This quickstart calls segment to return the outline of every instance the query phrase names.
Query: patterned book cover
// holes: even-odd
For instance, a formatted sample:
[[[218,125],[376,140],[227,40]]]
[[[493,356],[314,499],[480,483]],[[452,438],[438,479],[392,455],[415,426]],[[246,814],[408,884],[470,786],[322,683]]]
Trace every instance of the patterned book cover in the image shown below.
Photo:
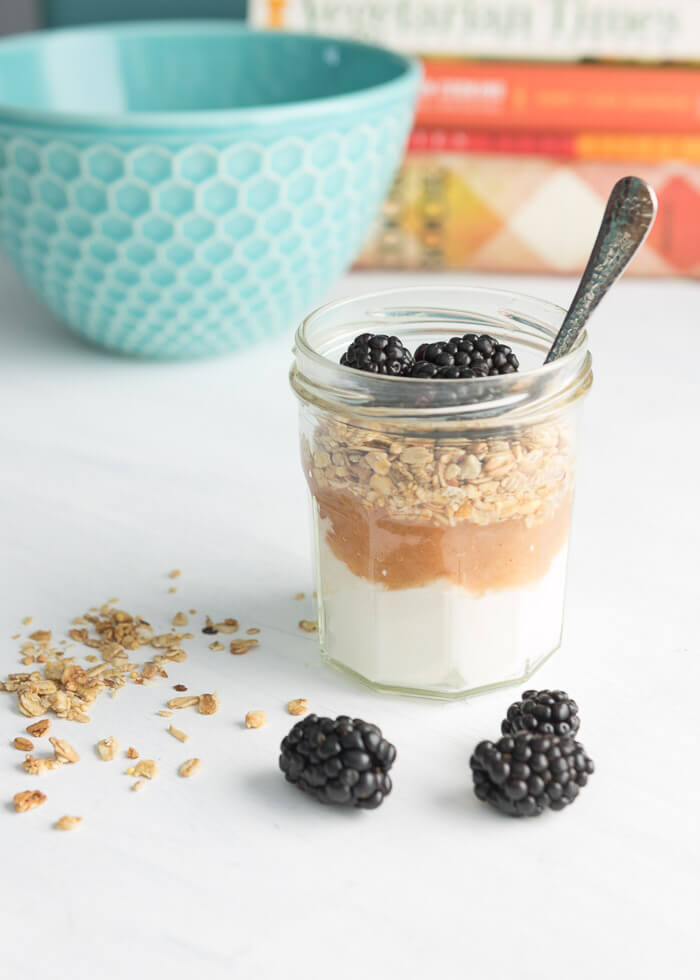
[[[618,178],[634,172],[652,183],[659,197],[658,217],[649,239],[630,267],[630,274],[645,276],[700,275],[700,165],[688,163],[580,160],[563,161],[546,155],[477,154],[428,152],[410,152],[358,264],[363,267],[384,268],[578,274],[583,269],[598,228],[609,191]]]
[[[408,52],[487,57],[574,60],[587,57],[687,61],[700,60],[700,2],[696,0],[340,0],[249,0],[248,17],[254,26],[280,28],[371,40]]]

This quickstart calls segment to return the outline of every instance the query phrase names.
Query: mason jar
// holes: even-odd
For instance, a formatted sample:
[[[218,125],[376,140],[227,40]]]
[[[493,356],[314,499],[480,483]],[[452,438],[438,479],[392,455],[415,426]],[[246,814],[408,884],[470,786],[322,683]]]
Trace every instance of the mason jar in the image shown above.
[[[593,379],[585,333],[569,354],[545,366],[544,360],[565,312],[544,300],[499,290],[438,285],[385,291],[332,303],[309,315],[297,330],[291,384],[300,402],[301,455],[311,501],[321,651],[324,659],[380,690],[450,699],[526,680],[560,646],[566,583],[568,543],[575,485],[577,431],[583,398]],[[340,356],[361,333],[397,334],[408,348],[466,333],[486,333],[511,346],[520,359],[520,372],[484,378],[437,380],[376,375],[340,365]]]

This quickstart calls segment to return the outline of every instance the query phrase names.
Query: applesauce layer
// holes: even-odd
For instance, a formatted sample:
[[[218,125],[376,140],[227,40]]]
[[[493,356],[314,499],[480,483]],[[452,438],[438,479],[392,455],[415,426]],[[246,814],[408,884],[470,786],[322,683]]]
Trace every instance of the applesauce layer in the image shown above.
[[[341,490],[315,488],[314,494],[321,518],[330,522],[325,538],[332,551],[355,575],[393,590],[421,587],[440,579],[446,579],[475,595],[525,586],[538,582],[547,572],[553,559],[567,541],[571,512],[571,494],[562,497],[555,508],[538,524],[521,517],[482,525],[464,520],[448,526],[430,521],[404,520],[380,508],[369,510],[358,497]]]

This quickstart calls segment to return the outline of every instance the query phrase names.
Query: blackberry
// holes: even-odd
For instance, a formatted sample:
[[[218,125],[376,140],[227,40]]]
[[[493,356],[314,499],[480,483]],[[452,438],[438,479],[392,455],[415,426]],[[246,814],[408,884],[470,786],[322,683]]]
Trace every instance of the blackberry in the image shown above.
[[[392,783],[388,772],[396,757],[396,748],[384,739],[378,726],[347,716],[338,716],[335,720],[310,714],[293,726],[281,744],[280,767],[288,780],[323,803],[355,806],[366,809],[375,809],[391,791]]]
[[[493,376],[518,372],[519,360],[510,347],[500,343],[489,335],[466,334],[461,337],[454,337],[448,341],[421,344],[415,352],[415,362],[411,371],[411,377],[428,378],[468,378]]]
[[[369,332],[356,337],[340,360],[341,364],[358,370],[385,375],[400,376],[409,376],[413,363],[413,356],[397,337],[384,335],[374,335]]]
[[[546,735],[522,732],[514,736],[504,736],[495,743],[484,741],[478,744],[470,760],[474,783],[474,792],[478,799],[489,803],[505,814],[513,816],[537,816],[547,807],[553,810],[560,810],[573,801],[594,770],[593,762],[586,754],[582,745],[569,736]]]
[[[523,693],[521,701],[514,702],[508,709],[506,718],[501,725],[502,735],[514,735],[521,731],[528,731],[543,734],[566,735],[575,736],[580,726],[577,703],[565,692],[557,690],[528,690]]]

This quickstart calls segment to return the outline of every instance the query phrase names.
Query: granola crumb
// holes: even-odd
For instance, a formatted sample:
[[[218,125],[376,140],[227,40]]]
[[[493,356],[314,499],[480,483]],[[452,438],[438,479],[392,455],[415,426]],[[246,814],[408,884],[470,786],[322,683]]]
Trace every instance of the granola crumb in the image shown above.
[[[171,579],[175,579],[180,577],[181,573],[181,569],[174,569],[170,571],[169,576]]]
[[[78,762],[81,758],[72,745],[65,740],[52,737],[48,740],[53,744],[55,757],[60,761],[69,764]]]
[[[25,616],[22,621],[23,625],[29,625],[33,621],[33,617],[31,616]]]
[[[179,771],[180,776],[187,778],[195,774],[201,767],[201,760],[198,758],[194,758],[186,761],[180,766]]]
[[[188,619],[187,615],[183,612],[179,612],[173,617],[172,624],[174,626],[183,626],[188,623]]]
[[[129,747],[126,753],[126,757],[130,759],[138,759],[139,755],[138,751],[133,747]]]
[[[191,696],[187,696],[179,697],[170,699],[167,703],[168,708],[173,709],[182,709],[197,705],[199,702],[199,696]]]
[[[266,723],[266,713],[261,710],[254,710],[248,712],[245,717],[245,727],[249,729],[255,729],[263,727]]]
[[[246,634],[251,635],[256,635],[260,633],[260,629],[255,627],[253,627],[246,630]]]
[[[57,820],[54,828],[63,831],[68,831],[76,829],[82,824],[82,817],[66,815]]]
[[[223,651],[225,648],[223,644],[218,641],[215,641],[209,644],[209,649],[213,651]]]
[[[303,592],[299,592],[293,597],[297,600],[303,600],[306,596],[307,595]]]
[[[14,795],[13,800],[14,807],[16,812],[24,812],[37,807],[46,802],[47,798],[45,794],[37,790],[26,790],[18,793]]]
[[[172,736],[181,742],[185,742],[188,741],[189,737],[186,733],[178,729],[172,724],[169,725],[168,731]]]
[[[119,743],[112,735],[97,742],[97,751],[100,757],[104,761],[112,761],[117,757],[119,750]]]
[[[257,639],[253,638],[246,640],[238,638],[230,642],[230,652],[234,655],[239,655],[246,654],[251,649],[259,645],[259,641]]]
[[[157,763],[153,760],[142,759],[133,767],[129,767],[126,771],[127,775],[142,777],[151,780],[158,774],[158,768]]]
[[[173,685],[173,689],[179,692],[184,692],[188,690],[187,686],[181,683],[180,683]]]
[[[17,749],[24,752],[31,752],[34,748],[33,742],[29,739],[25,738],[21,736],[17,736],[13,741],[13,746]]]
[[[47,757],[37,758],[27,753],[22,764],[23,768],[28,774],[38,776],[42,775],[46,772],[55,770],[62,767],[63,761],[55,757]]]
[[[219,707],[219,701],[216,693],[211,694],[205,693],[200,696],[198,703],[198,712],[205,715],[210,715],[217,712]]]
[[[189,609],[189,614],[192,615],[196,615],[197,611],[196,609]]]
[[[42,645],[47,645],[50,643],[52,636],[52,632],[47,630],[38,630],[29,635],[30,639]]]
[[[39,738],[45,735],[48,731],[50,727],[50,719],[45,718],[27,726],[25,730],[29,734],[35,738]]]
[[[309,706],[308,700],[304,698],[291,700],[287,705],[288,712],[292,715],[302,715],[308,712]]]
[[[177,593],[177,591],[176,587],[172,586],[173,587],[169,587],[168,592],[169,594],[173,594]]]
[[[146,783],[144,779],[137,779],[131,786],[131,790],[135,792],[141,791],[145,787]]]
[[[310,633],[314,633],[318,631],[318,625],[317,621],[311,620],[303,620],[303,619],[299,621],[299,627],[304,631]]]

